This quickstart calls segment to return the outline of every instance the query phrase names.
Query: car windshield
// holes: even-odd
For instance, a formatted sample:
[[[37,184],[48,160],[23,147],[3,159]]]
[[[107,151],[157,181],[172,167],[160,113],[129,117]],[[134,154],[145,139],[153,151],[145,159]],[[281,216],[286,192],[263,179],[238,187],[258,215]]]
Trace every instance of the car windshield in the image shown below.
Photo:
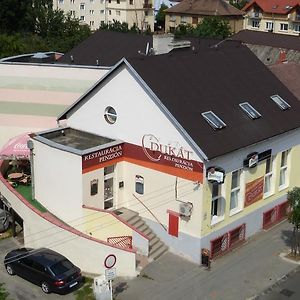
[[[51,266],[50,269],[55,275],[59,275],[64,273],[73,268],[73,264],[70,261],[66,260],[62,260]]]

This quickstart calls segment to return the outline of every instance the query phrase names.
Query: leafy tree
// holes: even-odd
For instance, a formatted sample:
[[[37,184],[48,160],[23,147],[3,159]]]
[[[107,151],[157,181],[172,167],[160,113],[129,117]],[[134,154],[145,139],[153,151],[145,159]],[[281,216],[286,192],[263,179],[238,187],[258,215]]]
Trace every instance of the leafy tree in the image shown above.
[[[212,16],[210,17],[204,17],[200,23],[195,27],[189,24],[185,25],[181,24],[175,29],[175,37],[186,36],[204,37],[217,38],[226,38],[231,35],[231,31],[230,26],[228,21],[221,18],[217,16]]]
[[[156,22],[156,26],[161,26],[161,28],[165,28],[165,17],[166,13],[165,10],[169,7],[163,3],[160,8],[155,18]]]
[[[229,0],[229,4],[230,4],[238,9],[242,9],[246,4],[248,1],[246,0]]]
[[[300,255],[300,243],[299,238],[300,218],[300,189],[299,187],[295,187],[290,191],[288,193],[288,197],[287,197],[290,208],[290,212],[288,216],[288,219],[290,223],[294,225],[293,229],[292,244],[291,250],[292,254],[296,255]]]
[[[25,32],[32,31],[34,26],[34,21],[31,14],[32,8],[32,0],[0,0],[0,32],[9,34],[19,32]]]

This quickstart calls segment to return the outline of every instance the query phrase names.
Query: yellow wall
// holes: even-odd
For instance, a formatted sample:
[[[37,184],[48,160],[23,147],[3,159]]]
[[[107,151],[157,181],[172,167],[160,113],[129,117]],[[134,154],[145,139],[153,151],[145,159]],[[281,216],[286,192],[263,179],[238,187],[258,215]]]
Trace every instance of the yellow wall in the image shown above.
[[[281,157],[281,152],[274,156],[273,169],[273,185],[274,189],[271,195],[262,199],[246,207],[239,212],[231,216],[230,215],[230,205],[231,183],[231,173],[226,174],[225,181],[222,187],[222,191],[224,191],[225,201],[226,205],[225,207],[224,220],[214,225],[211,225],[211,205],[212,197],[211,184],[205,181],[204,185],[203,206],[203,220],[201,234],[203,236],[220,229],[229,224],[247,215],[261,207],[266,205],[283,196],[295,186],[300,186],[300,168],[294,167],[299,165],[300,157],[300,146],[296,146],[290,150],[288,161],[288,186],[280,190],[279,187],[279,181]],[[266,159],[258,164],[256,168],[248,169],[244,168],[244,185],[260,177],[265,175],[266,163]],[[245,198],[245,188],[242,194],[243,202]]]

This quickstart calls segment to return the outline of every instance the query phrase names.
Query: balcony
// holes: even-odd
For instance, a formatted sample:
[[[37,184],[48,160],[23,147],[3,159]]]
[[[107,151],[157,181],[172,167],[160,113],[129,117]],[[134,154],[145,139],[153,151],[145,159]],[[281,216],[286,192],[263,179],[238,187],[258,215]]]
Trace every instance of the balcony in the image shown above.
[[[300,14],[292,14],[289,18],[290,21],[295,22],[300,22]]]
[[[256,19],[261,19],[262,17],[262,13],[258,12],[250,12],[249,14],[249,18]]]

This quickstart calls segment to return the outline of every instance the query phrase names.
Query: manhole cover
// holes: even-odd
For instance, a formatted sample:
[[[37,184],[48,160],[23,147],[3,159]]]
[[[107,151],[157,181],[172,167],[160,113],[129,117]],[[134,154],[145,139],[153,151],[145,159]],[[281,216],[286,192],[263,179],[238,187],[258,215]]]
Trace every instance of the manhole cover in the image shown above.
[[[295,293],[293,291],[286,289],[284,289],[280,291],[280,294],[282,294],[288,297],[290,297]]]

